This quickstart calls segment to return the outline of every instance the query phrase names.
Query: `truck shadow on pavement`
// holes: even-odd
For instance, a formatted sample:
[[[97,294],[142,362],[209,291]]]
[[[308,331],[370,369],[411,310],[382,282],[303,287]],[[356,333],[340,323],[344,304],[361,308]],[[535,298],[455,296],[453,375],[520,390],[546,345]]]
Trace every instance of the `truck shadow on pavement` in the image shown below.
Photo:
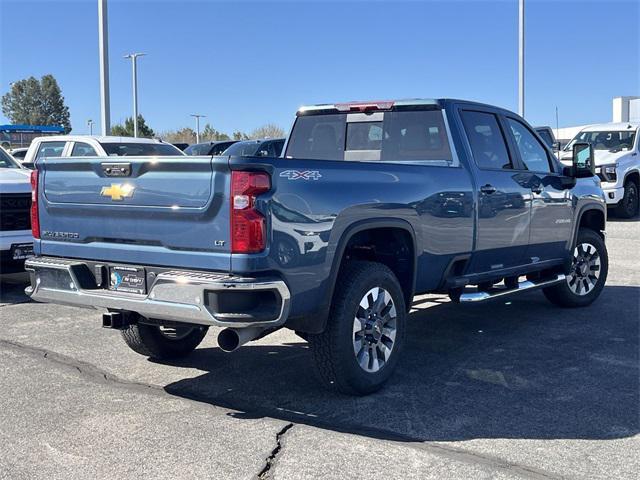
[[[602,439],[628,437],[640,432],[639,407],[639,357],[640,287],[608,286],[598,301],[589,308],[570,310],[556,308],[535,292],[511,300],[470,307],[452,305],[441,296],[423,297],[415,301],[402,360],[394,376],[382,391],[366,397],[346,397],[323,390],[314,379],[310,353],[305,342],[278,345],[250,344],[231,354],[226,354],[216,348],[199,349],[187,359],[170,365],[202,369],[203,375],[169,384],[165,388],[170,394],[236,410],[235,416],[246,418],[267,416],[327,429],[392,440],[415,441],[450,441],[483,438],[557,439]]]

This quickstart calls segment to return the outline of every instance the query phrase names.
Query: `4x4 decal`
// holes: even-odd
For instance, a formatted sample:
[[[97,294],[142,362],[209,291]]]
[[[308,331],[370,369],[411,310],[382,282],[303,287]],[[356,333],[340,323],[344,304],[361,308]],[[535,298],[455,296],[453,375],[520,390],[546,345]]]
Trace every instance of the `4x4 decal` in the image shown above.
[[[317,180],[322,177],[319,171],[315,170],[308,170],[304,171],[294,170],[284,170],[278,176],[286,178],[289,180],[296,180],[300,179],[305,180]]]

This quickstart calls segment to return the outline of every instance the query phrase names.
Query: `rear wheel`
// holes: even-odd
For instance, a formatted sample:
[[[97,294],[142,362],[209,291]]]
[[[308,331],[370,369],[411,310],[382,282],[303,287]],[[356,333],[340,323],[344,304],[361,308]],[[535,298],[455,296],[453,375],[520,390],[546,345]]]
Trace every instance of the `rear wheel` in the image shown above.
[[[615,211],[616,215],[622,218],[633,218],[638,214],[639,202],[638,186],[633,180],[629,180],[625,183],[624,190],[624,195],[618,204]]]
[[[161,326],[139,323],[129,326],[121,332],[124,341],[130,348],[139,354],[159,360],[177,358],[185,356],[192,352],[201,342],[209,327],[189,324],[183,324],[171,326]]]
[[[381,388],[394,371],[404,339],[406,312],[403,294],[399,282],[391,270],[382,264],[357,261],[344,266],[338,280],[327,326],[323,334],[309,335],[317,376],[326,387],[346,394],[361,395],[371,393]]]
[[[571,269],[565,281],[554,286],[543,289],[545,296],[554,304],[564,307],[580,307],[590,305],[600,294],[605,284],[608,272],[608,256],[605,244],[601,236],[595,231],[588,229],[581,229],[578,234],[577,242],[573,255]]]

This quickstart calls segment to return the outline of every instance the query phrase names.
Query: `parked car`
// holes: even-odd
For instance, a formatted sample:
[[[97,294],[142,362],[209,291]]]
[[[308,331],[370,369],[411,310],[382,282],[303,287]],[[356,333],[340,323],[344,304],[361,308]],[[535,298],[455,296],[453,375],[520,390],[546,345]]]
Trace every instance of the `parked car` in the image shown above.
[[[190,157],[152,173],[155,158],[84,158],[71,166],[62,159],[48,157],[36,163],[34,238],[37,257],[26,261],[32,277],[28,293],[36,300],[109,309],[103,316],[103,326],[120,329],[127,345],[142,355],[158,359],[185,356],[200,344],[209,326],[226,327],[218,336],[218,346],[227,352],[285,326],[309,341],[317,375],[325,386],[350,394],[367,394],[380,388],[394,371],[407,334],[407,316],[415,294],[448,293],[455,302],[476,303],[540,288],[552,303],[565,307],[585,307],[598,298],[605,284],[609,264],[604,234],[606,210],[589,143],[575,143],[573,165],[563,168],[550,149],[521,117],[504,109],[476,103],[445,99],[320,105],[300,109],[282,156],[237,156],[260,142],[241,142],[231,147],[232,157]],[[102,167],[107,161],[123,165],[129,175],[116,177]],[[279,239],[289,239],[288,248],[278,248]]]
[[[227,141],[215,141],[205,142],[191,145],[185,150],[185,154],[194,156],[197,155],[220,155],[229,147],[238,141],[229,140]]]
[[[263,139],[242,141],[235,143],[225,150],[221,155],[232,156],[247,156],[270,157],[278,157],[281,153],[285,142],[285,138],[277,138],[275,139]]]
[[[550,148],[555,152],[557,152],[561,149],[560,144],[556,139],[555,135],[552,128],[548,126],[542,126],[538,127],[533,127],[540,137],[547,145]]]
[[[183,152],[171,144],[154,139],[110,136],[94,136],[66,135],[64,136],[54,136],[38,137],[33,140],[23,162],[23,166],[32,168],[36,160],[43,157],[64,157],[108,156],[112,157],[129,156],[184,156]]]
[[[185,151],[185,149],[189,147],[189,144],[187,143],[173,143],[172,145],[179,149],[179,150],[184,151]]]
[[[616,215],[623,218],[631,218],[637,215],[639,210],[640,176],[640,125],[626,122],[592,125],[582,130],[561,152],[561,160],[566,164],[571,163],[572,147],[576,142],[587,142],[593,146],[595,158],[596,172],[601,180],[606,199],[607,205],[615,210]]]
[[[28,150],[28,148],[16,148],[11,151],[11,156],[16,160],[20,162],[24,161],[25,156]]]
[[[0,273],[4,274],[24,271],[24,263],[26,258],[33,254],[33,241],[30,220],[31,194],[30,171],[25,169],[8,154],[4,149],[0,147]]]

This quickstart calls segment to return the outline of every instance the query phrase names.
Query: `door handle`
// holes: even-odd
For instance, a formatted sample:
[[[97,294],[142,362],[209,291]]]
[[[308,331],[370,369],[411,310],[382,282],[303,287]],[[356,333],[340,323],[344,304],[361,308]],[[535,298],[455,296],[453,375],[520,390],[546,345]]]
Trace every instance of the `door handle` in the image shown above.
[[[487,194],[491,194],[495,193],[497,189],[493,185],[487,184],[483,186],[480,189],[481,192]]]
[[[541,194],[544,190],[543,186],[541,184],[539,185],[533,186],[531,189],[532,192],[536,194]]]

